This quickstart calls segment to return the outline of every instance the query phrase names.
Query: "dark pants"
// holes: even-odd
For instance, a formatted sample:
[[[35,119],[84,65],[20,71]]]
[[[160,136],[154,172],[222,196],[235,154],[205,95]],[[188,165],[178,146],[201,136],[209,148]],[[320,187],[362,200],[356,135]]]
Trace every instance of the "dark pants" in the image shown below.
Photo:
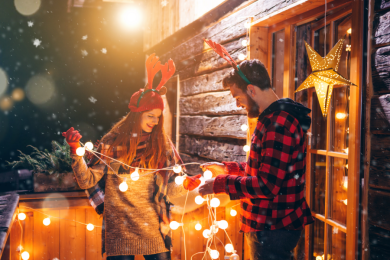
[[[164,253],[160,253],[151,255],[144,255],[145,260],[170,260],[171,258],[170,252],[162,252]],[[122,255],[118,256],[109,256],[108,255],[107,260],[134,260],[135,255]]]
[[[295,248],[301,235],[302,230],[289,230],[281,229],[279,230],[268,230],[255,232],[245,233],[246,239],[249,246],[250,252],[250,260],[290,260],[292,255],[291,251]]]

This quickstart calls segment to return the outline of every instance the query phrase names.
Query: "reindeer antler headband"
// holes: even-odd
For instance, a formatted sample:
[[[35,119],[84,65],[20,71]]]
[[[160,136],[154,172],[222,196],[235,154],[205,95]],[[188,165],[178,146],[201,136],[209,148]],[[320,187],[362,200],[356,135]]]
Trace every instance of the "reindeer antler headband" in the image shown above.
[[[219,44],[211,40],[205,39],[204,38],[204,42],[205,42],[219,55],[224,59],[237,71],[240,76],[247,84],[251,84],[251,82],[249,81],[241,70],[239,66],[229,54],[225,48]]]

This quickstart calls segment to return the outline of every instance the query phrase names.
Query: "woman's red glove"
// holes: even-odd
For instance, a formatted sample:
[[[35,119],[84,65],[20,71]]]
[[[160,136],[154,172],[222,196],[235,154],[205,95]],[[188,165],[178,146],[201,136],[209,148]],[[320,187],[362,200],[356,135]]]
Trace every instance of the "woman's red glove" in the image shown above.
[[[63,132],[62,135],[63,136],[67,139],[66,140],[70,147],[70,150],[72,154],[76,154],[77,147],[78,148],[82,146],[79,143],[79,142],[82,137],[79,132],[72,127],[66,132]]]
[[[199,174],[198,175],[190,177],[187,176],[183,183],[184,188],[187,190],[191,191],[198,187],[201,183],[200,179],[199,178],[203,175]]]

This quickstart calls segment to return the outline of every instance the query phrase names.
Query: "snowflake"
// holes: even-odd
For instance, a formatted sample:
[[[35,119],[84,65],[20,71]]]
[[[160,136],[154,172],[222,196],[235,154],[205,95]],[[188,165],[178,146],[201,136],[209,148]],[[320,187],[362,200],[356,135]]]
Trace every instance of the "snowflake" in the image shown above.
[[[296,179],[298,179],[299,178],[299,174],[297,174],[293,177]]]
[[[85,50],[81,50],[82,57],[83,56],[87,56],[88,54],[89,53]]]
[[[168,4],[168,1],[167,0],[163,0],[161,3],[161,6],[164,7]]]
[[[43,42],[38,39],[34,39],[33,41],[33,45],[36,47],[37,47]]]
[[[82,40],[87,40],[88,36],[86,35],[85,34],[82,38]]]
[[[31,27],[35,24],[31,21],[26,22],[28,23],[28,27]]]
[[[102,48],[101,52],[104,54],[108,53],[107,52],[107,49],[106,48]]]
[[[88,98],[90,102],[94,103],[98,100],[96,99],[92,96],[89,98]]]

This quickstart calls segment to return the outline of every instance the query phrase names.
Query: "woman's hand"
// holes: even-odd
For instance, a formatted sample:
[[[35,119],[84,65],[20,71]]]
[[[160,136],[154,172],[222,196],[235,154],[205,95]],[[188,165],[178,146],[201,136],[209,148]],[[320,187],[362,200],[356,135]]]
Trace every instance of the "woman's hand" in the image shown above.
[[[68,132],[63,132],[62,135],[63,136],[67,139],[66,140],[70,147],[70,150],[72,154],[76,154],[77,147],[78,148],[82,146],[79,143],[79,142],[82,137],[79,132],[72,127],[71,128],[66,131]]]
[[[201,174],[198,174],[198,175],[190,177],[187,176],[183,183],[184,188],[187,190],[191,191],[198,187],[199,186],[201,182],[200,180]]]

